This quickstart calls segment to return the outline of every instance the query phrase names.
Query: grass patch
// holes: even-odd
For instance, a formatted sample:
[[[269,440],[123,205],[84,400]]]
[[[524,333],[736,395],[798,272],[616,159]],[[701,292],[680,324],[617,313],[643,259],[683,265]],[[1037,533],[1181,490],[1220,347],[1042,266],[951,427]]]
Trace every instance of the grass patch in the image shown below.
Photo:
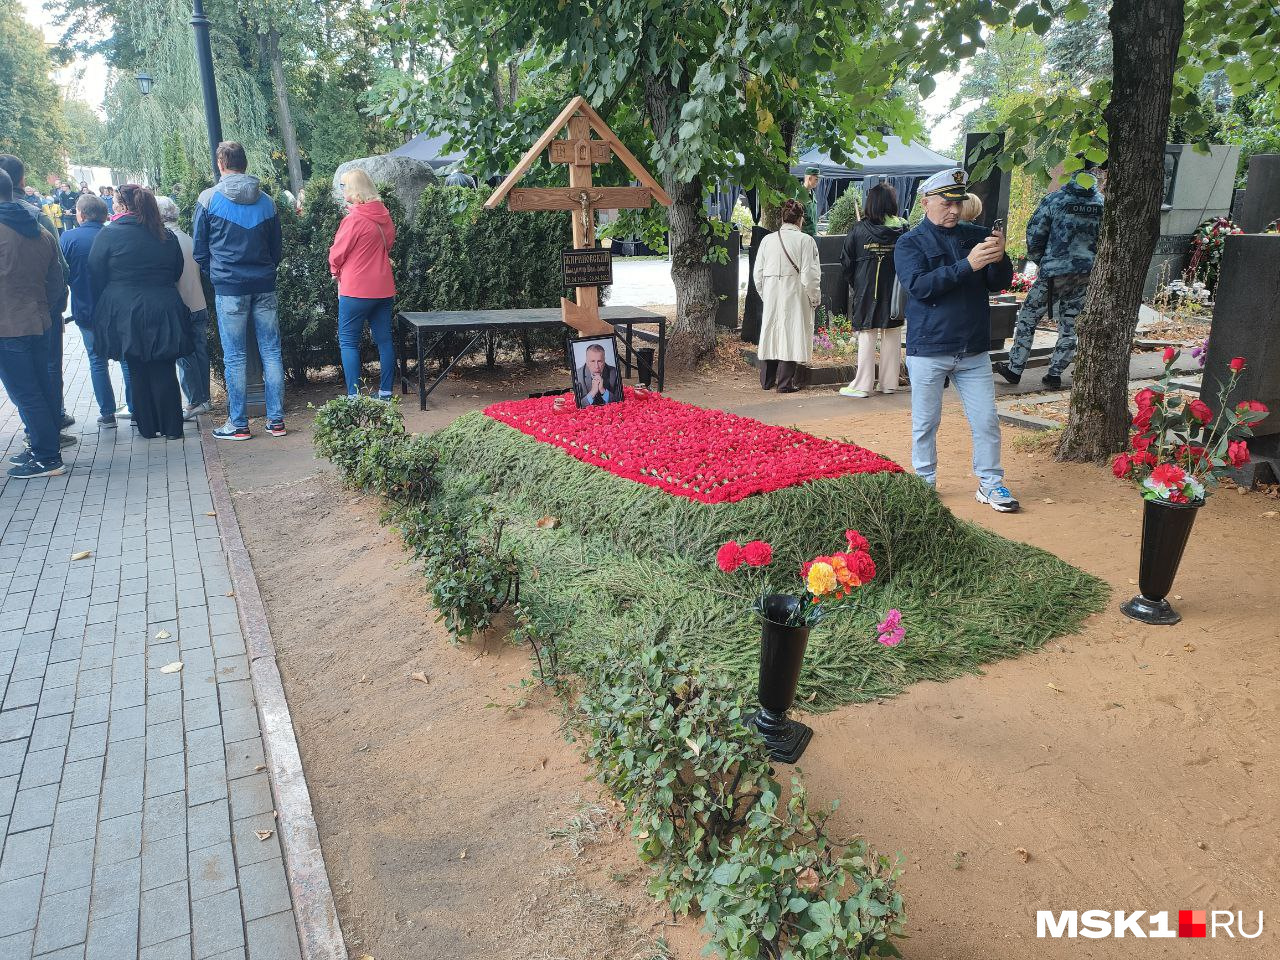
[[[1052,637],[1076,631],[1087,616],[1103,607],[1109,593],[1106,584],[1038,548],[1005,539],[954,517],[923,482],[904,474],[857,475],[825,479],[728,504],[704,505],[611,475],[474,412],[434,435],[430,444],[439,457],[440,494],[459,514],[480,504],[493,507],[502,523],[502,544],[520,563],[520,603],[537,628],[555,636],[562,669],[581,675],[600,660],[611,641],[660,644],[676,658],[700,663],[743,689],[753,688],[758,668],[759,626],[748,613],[752,597],[741,575],[723,575],[714,566],[714,552],[726,540],[764,539],[774,545],[773,586],[794,591],[801,561],[840,546],[845,528],[857,528],[867,537],[880,570],[857,613],[828,619],[812,631],[797,701],[814,712],[897,693],[914,681],[947,679],[976,671],[981,665],[1037,648]],[[890,606],[902,610],[908,640],[892,650],[875,642],[875,623]],[[538,527],[540,517],[557,517],[558,528]]]

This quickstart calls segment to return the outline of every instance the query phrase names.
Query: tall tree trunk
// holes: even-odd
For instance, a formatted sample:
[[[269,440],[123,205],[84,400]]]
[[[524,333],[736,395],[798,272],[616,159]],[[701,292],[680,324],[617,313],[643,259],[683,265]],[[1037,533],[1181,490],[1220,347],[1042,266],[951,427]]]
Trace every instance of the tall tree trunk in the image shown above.
[[[681,182],[668,172],[663,174],[663,185],[673,201],[668,213],[669,241],[672,265],[671,273],[676,292],[677,312],[671,331],[673,357],[676,365],[689,365],[713,349],[716,342],[715,317],[717,302],[713,289],[711,264],[708,259],[710,237],[704,205],[704,188],[700,177]],[[646,104],[655,138],[668,142],[674,134],[670,120],[669,107],[679,92],[666,79],[648,78],[645,90]]]
[[[1163,154],[1167,135],[1176,58],[1184,26],[1184,0],[1113,0],[1110,15],[1114,67],[1111,100],[1104,113],[1109,136],[1108,184],[1097,256],[1085,305],[1077,321],[1079,341],[1068,422],[1056,454],[1059,460],[1101,462],[1126,447],[1130,417],[1128,406],[1128,370],[1144,280],[1157,242],[1163,179]]]
[[[273,28],[265,33],[258,33],[262,58],[269,65],[275,97],[278,123],[285,150],[290,189],[296,197],[304,186],[296,130],[293,120],[288,96],[288,92],[279,45],[279,32]]]

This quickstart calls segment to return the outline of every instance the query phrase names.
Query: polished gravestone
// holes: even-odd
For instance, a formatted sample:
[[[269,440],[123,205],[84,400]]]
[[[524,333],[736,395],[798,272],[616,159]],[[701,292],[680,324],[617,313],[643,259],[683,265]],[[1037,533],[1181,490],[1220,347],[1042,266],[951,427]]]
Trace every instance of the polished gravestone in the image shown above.
[[[1160,233],[1144,285],[1143,297],[1151,297],[1161,285],[1181,277],[1189,257],[1193,235],[1200,224],[1208,219],[1225,216],[1230,212],[1239,153],[1239,146],[1212,145],[1207,153],[1200,153],[1190,144],[1167,144],[1164,158],[1165,185],[1160,218]]]
[[[1258,154],[1250,157],[1245,191],[1239,206],[1239,222],[1245,233],[1260,233],[1273,221],[1280,217],[1280,154]]]

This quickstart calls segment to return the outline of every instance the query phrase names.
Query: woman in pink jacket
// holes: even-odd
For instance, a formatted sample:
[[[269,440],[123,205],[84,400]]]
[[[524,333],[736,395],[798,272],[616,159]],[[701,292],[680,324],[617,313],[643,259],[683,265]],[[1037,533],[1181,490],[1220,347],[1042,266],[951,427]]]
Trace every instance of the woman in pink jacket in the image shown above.
[[[329,253],[330,272],[337,278],[339,295],[338,322],[338,339],[348,395],[357,395],[361,376],[360,345],[366,320],[378,349],[380,362],[379,398],[391,398],[395,369],[395,356],[392,332],[392,315],[395,290],[390,254],[396,230],[368,174],[362,169],[354,168],[344,173],[341,182],[348,211],[338,230]]]

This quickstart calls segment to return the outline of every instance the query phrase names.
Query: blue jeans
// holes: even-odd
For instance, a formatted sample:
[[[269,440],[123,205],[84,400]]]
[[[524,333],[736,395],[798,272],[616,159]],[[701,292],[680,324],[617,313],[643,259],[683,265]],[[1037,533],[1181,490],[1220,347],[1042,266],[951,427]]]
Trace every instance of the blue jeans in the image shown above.
[[[33,454],[37,460],[46,465],[61,464],[60,445],[60,397],[53,392],[49,371],[49,338],[47,334],[17,337],[0,337],[0,382],[17,409],[25,427]]]
[[[59,429],[61,425],[61,417],[65,415],[63,376],[63,355],[65,323],[63,317],[56,317],[44,335],[46,339],[47,368],[51,391],[57,398],[57,410],[59,418]]]
[[[246,404],[246,351],[248,323],[252,319],[263,367],[267,416],[268,422],[284,422],[284,372],[281,354],[277,293],[273,291],[268,293],[244,295],[217,295],[215,299],[219,331],[223,349],[230,422],[237,427],[248,428]]]
[[[194,344],[194,349],[190,355],[179,358],[177,362],[182,389],[190,406],[195,406],[210,403],[210,368],[208,352],[208,310],[204,309],[190,313],[190,319]]]
[[[943,390],[946,377],[950,378],[960,397],[971,430],[973,447],[972,468],[984,492],[1003,485],[1004,473],[1001,464],[1001,434],[995,403],[995,391],[989,354],[984,352],[970,355],[907,356],[906,361],[911,383],[912,419],[912,462],[915,473],[932,487],[936,481],[937,459],[936,440],[942,409]]]
[[[92,329],[83,325],[79,325],[80,332],[88,357],[92,389],[102,417],[114,417],[116,401],[109,371],[108,359],[95,351],[95,339]]]
[[[338,340],[348,396],[358,394],[361,374],[360,345],[366,318],[379,353],[380,369],[379,396],[392,396],[395,370],[395,353],[392,332],[392,310],[394,298],[363,298],[338,296]]]

